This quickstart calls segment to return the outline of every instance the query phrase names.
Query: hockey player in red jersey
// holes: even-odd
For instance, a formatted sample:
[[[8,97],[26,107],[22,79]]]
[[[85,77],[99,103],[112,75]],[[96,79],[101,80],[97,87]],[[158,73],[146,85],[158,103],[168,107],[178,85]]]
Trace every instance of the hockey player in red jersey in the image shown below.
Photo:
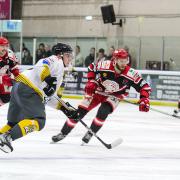
[[[173,116],[177,117],[180,111],[180,100],[179,98],[177,105],[177,109],[174,109],[174,111]]]
[[[13,52],[8,48],[9,46],[9,42],[6,38],[2,37],[0,37],[0,106],[4,104],[4,103],[8,103],[10,99],[10,93],[12,86],[12,78],[13,78],[19,74],[19,70],[17,66],[18,62]]]
[[[79,104],[77,112],[77,118],[73,119],[68,119],[65,123],[60,132],[60,133],[52,137],[52,142],[57,142],[65,138],[70,131],[74,128],[78,121],[78,119],[82,119],[86,114],[98,105],[101,104],[98,110],[95,118],[94,118],[90,127],[92,131],[96,133],[103,125],[105,121],[109,114],[113,112],[117,107],[119,103],[122,99],[128,95],[129,90],[131,86],[135,88],[140,94],[139,107],[139,111],[148,112],[150,107],[149,102],[149,95],[151,91],[150,87],[145,80],[144,81],[137,71],[127,65],[128,63],[128,53],[123,49],[119,49],[114,52],[111,60],[101,61],[95,65],[96,64],[91,64],[88,68],[88,75],[87,73],[88,81],[85,87],[85,96],[83,101]],[[83,143],[88,143],[92,136],[92,133],[88,131],[82,139]]]

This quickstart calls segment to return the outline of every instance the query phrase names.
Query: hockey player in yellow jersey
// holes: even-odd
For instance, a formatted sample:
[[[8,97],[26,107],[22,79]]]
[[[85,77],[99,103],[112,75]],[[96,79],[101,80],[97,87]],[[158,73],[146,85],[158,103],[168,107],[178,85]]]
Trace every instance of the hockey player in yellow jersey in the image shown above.
[[[13,146],[12,148],[11,142],[28,134],[34,131],[40,131],[45,125],[46,118],[45,109],[45,102],[44,100],[47,96],[50,100],[48,102],[49,106],[53,107],[57,109],[61,109],[67,116],[71,114],[63,108],[57,99],[52,97],[58,96],[58,88],[62,83],[64,71],[64,67],[68,66],[72,59],[72,48],[66,44],[59,43],[52,47],[53,54],[52,56],[39,60],[37,64],[32,68],[21,73],[16,77],[16,82],[12,89],[10,102],[9,106],[7,119],[8,121],[6,125],[0,129],[0,149],[7,153],[13,151]]]

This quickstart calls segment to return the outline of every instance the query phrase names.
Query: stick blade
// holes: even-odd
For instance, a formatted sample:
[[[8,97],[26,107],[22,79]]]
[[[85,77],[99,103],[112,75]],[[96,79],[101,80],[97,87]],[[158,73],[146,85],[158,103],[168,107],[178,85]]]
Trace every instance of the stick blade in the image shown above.
[[[111,143],[111,149],[118,146],[119,145],[124,141],[122,140],[124,139],[120,138]]]

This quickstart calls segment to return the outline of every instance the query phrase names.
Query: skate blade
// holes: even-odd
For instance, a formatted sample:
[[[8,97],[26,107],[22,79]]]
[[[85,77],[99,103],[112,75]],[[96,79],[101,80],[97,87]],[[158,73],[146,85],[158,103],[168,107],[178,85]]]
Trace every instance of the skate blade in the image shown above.
[[[1,150],[5,153],[9,153],[13,151],[13,148],[11,148],[6,145],[2,146],[4,147],[0,147],[0,151]]]
[[[57,142],[51,141],[50,144],[57,144]]]
[[[84,146],[88,143],[83,142],[82,141],[81,146]]]

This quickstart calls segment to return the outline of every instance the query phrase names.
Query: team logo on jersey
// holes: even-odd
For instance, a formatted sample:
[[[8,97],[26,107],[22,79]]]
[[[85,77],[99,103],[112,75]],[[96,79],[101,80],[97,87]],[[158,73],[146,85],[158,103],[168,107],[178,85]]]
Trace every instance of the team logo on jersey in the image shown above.
[[[109,80],[105,80],[102,84],[105,88],[105,92],[115,92],[119,90],[119,84],[117,82]]]
[[[107,73],[103,73],[103,77],[107,77]]]
[[[48,59],[44,59],[43,61],[43,65],[44,64],[50,65],[50,61],[49,63]]]
[[[30,125],[25,127],[24,128],[24,129],[26,133],[27,134],[32,132],[35,131],[36,127],[34,125]]]

